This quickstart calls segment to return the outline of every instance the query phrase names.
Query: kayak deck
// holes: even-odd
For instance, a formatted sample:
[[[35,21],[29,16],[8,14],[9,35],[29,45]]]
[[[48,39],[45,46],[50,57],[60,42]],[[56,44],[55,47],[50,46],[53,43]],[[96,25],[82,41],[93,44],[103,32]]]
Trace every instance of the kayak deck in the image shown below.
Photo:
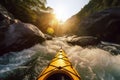
[[[73,67],[71,63],[67,57],[63,49],[60,49],[57,53],[55,57],[56,58],[53,58],[46,68],[42,71],[40,75],[39,75],[37,80],[81,80],[81,79],[79,75],[75,69]]]

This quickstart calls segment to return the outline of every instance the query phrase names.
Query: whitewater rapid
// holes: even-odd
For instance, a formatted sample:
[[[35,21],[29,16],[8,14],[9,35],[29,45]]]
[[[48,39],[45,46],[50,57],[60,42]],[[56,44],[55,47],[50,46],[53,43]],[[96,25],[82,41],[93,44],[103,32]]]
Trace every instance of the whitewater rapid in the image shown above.
[[[18,52],[11,52],[5,55],[0,57],[0,80],[36,80],[37,76],[39,75],[43,68],[45,68],[49,62],[55,55],[56,53],[60,48],[62,45],[63,50],[66,52],[68,57],[80,75],[83,80],[120,80],[120,55],[113,55],[107,51],[106,51],[94,46],[95,47],[88,47],[84,48],[80,46],[76,45],[74,46],[67,43],[65,38],[61,37],[57,38],[52,39],[54,40],[48,40],[41,44],[37,44],[34,46],[28,49]]]

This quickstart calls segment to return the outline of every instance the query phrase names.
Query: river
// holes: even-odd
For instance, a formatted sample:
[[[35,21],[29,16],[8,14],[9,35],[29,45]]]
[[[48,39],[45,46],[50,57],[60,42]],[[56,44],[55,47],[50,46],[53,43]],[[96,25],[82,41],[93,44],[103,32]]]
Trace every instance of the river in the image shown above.
[[[36,80],[37,77],[40,73],[44,67],[46,67],[50,60],[54,57],[56,53],[60,48],[62,45],[63,51],[64,49],[68,57],[80,75],[82,79],[83,80],[119,80],[120,78],[120,55],[113,55],[107,51],[104,50],[94,46],[94,47],[83,47],[76,45],[74,46],[67,43],[63,37],[57,37],[52,40],[48,40],[41,44],[37,44],[30,48],[29,49],[25,49],[19,52],[11,52],[0,57],[0,80]]]

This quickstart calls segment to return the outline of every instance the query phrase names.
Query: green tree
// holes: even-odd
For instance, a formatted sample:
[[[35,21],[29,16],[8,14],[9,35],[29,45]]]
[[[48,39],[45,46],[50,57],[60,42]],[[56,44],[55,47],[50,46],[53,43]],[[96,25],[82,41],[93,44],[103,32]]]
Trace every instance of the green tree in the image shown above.
[[[54,15],[51,13],[50,13],[52,9],[51,10],[48,6],[48,8],[45,6],[46,2],[46,0],[0,0],[0,4],[4,6],[8,11],[14,15],[14,17],[24,22],[31,23],[37,26],[37,27],[45,32],[47,30],[43,30],[46,29],[49,24],[49,21],[50,23],[51,19],[54,19]],[[49,10],[49,14],[48,12]]]

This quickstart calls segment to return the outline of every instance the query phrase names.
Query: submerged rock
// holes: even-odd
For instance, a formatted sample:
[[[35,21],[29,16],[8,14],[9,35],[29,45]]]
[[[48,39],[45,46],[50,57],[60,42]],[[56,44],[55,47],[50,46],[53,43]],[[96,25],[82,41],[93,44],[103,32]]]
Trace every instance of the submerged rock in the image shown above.
[[[100,42],[102,43],[97,46],[97,47],[104,50],[109,52],[113,55],[119,55],[120,53],[120,45],[119,44],[115,44],[106,42]]]

